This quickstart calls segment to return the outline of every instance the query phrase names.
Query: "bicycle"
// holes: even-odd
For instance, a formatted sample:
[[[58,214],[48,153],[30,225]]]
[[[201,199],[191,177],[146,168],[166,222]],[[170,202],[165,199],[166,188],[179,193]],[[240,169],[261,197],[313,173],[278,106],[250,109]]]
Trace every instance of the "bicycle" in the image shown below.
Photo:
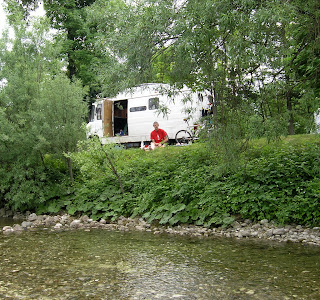
[[[189,124],[188,119],[184,119],[188,126],[186,127],[189,129],[185,130],[180,130],[176,133],[175,138],[176,142],[180,145],[191,144],[194,140],[198,138],[198,133],[200,128],[199,124],[195,124],[191,126]]]

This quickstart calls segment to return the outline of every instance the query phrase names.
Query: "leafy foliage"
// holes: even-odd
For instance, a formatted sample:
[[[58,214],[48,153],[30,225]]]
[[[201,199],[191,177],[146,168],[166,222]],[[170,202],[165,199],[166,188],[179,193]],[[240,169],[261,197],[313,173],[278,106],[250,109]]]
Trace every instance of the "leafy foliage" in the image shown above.
[[[145,82],[165,82],[180,87],[186,85],[194,90],[204,92],[211,97],[213,105],[212,124],[223,126],[230,124],[244,128],[250,125],[251,117],[255,116],[255,126],[261,127],[260,134],[269,135],[270,139],[281,136],[284,131],[290,134],[311,132],[313,125],[313,114],[319,106],[318,87],[319,74],[318,52],[319,26],[317,16],[319,9],[312,0],[305,2],[300,0],[290,1],[250,1],[246,0],[234,1],[190,0],[182,2],[173,0],[154,0],[129,2],[117,0],[112,1],[96,0],[88,9],[88,23],[97,25],[99,38],[96,42],[96,47],[106,49],[106,61],[96,68],[105,91],[109,95],[125,88]],[[235,110],[239,117],[233,123]],[[240,134],[250,136],[247,131]]]
[[[68,162],[69,170],[66,166],[66,161],[60,161],[64,156],[64,152],[75,151],[77,140],[85,138],[85,130],[82,125],[86,114],[86,109],[83,99],[84,90],[80,82],[72,82],[63,75],[61,71],[62,64],[56,54],[57,49],[53,49],[51,42],[48,38],[49,24],[44,20],[40,20],[34,24],[35,31],[29,31],[26,23],[18,21],[15,25],[15,39],[11,40],[8,36],[4,36],[1,41],[1,64],[0,77],[3,81],[0,93],[0,109],[1,131],[0,155],[1,165],[0,197],[1,205],[9,206],[17,210],[35,209],[40,204],[51,199],[57,199],[68,193],[66,175],[69,171],[71,180],[71,164]]]
[[[280,140],[281,135],[310,132],[313,128],[313,116],[319,105],[319,7],[311,0],[304,1],[198,0],[179,1],[171,0],[122,1],[118,0],[74,1],[44,1],[52,25],[59,30],[59,39],[48,41],[48,22],[44,20],[38,23],[33,31],[27,29],[25,9],[36,7],[36,0],[19,1],[7,0],[10,21],[15,31],[15,40],[11,41],[7,35],[0,41],[1,64],[0,77],[3,82],[0,95],[0,155],[1,165],[0,203],[21,210],[38,208],[42,212],[56,212],[64,208],[70,213],[87,213],[96,218],[124,215],[140,216],[163,224],[192,223],[209,226],[230,224],[237,215],[257,220],[266,218],[285,223],[292,222],[319,224],[319,142],[287,144]],[[74,153],[76,141],[84,137],[84,130],[81,126],[84,112],[82,84],[88,84],[93,95],[101,89],[110,96],[125,88],[150,81],[168,82],[179,88],[184,85],[206,94],[212,105],[211,115],[207,117],[202,135],[210,142],[186,148],[169,148],[154,152],[126,151],[110,147],[101,151],[93,143],[79,143],[79,153]],[[263,136],[275,144],[258,149],[250,141]],[[68,170],[71,181],[73,177],[71,159],[76,161],[74,188],[68,187],[66,176]],[[72,82],[61,75],[64,66]],[[75,81],[73,75],[82,79],[82,83]],[[63,152],[68,163],[68,169],[62,156]]]
[[[126,193],[122,195],[112,172],[107,166],[103,155],[95,155],[93,149],[84,149],[76,154],[77,165],[81,171],[77,177],[74,193],[67,199],[63,197],[55,202],[48,201],[48,210],[52,210],[54,203],[61,209],[65,209],[72,214],[87,214],[96,219],[102,218],[115,219],[121,215],[135,217],[139,216],[150,222],[173,225],[183,223],[190,223],[205,226],[228,226],[239,218],[256,220],[267,219],[286,224],[293,223],[312,225],[320,225],[319,201],[320,163],[319,155],[320,151],[319,137],[313,139],[287,139],[271,144],[261,141],[248,145],[248,151],[240,156],[241,162],[237,168],[221,173],[221,160],[210,151],[201,143],[186,147],[170,147],[149,152],[138,150],[124,150],[114,149],[114,161],[121,175]]]

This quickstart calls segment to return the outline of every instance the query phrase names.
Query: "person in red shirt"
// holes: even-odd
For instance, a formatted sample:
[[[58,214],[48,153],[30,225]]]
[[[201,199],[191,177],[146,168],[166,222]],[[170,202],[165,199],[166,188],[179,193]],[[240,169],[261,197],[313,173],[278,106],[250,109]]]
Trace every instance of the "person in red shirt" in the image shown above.
[[[151,148],[153,149],[157,147],[164,147],[164,143],[168,142],[168,136],[166,132],[162,129],[159,128],[159,124],[158,122],[154,122],[153,125],[154,129],[151,133],[150,137],[152,142],[151,144]]]

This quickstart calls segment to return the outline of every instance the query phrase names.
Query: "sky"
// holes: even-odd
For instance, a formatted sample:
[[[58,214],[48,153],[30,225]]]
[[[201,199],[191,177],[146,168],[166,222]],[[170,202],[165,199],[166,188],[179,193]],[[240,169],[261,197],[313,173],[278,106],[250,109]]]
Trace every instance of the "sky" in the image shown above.
[[[3,0],[0,0],[0,32],[1,34],[6,25],[6,18],[3,8]]]

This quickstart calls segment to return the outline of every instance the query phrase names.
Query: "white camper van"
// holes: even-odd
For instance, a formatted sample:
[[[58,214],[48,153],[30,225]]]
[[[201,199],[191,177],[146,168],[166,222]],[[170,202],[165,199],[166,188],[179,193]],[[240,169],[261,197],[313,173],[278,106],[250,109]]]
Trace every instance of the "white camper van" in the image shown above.
[[[203,97],[186,89],[172,97],[168,97],[165,93],[161,92],[165,86],[158,84],[145,84],[120,94],[116,97],[111,99],[102,99],[94,103],[91,110],[89,123],[87,125],[89,137],[95,135],[101,138],[102,143],[111,142],[123,144],[129,147],[139,146],[150,142],[150,134],[153,129],[153,122],[158,121],[161,128],[167,132],[170,141],[174,141],[177,132],[181,130],[188,130],[188,125],[194,124],[209,107],[209,102],[205,103]],[[166,115],[159,111],[159,107],[167,106],[168,110]],[[187,97],[192,98],[192,101],[185,101]],[[187,117],[189,122],[184,121]]]

